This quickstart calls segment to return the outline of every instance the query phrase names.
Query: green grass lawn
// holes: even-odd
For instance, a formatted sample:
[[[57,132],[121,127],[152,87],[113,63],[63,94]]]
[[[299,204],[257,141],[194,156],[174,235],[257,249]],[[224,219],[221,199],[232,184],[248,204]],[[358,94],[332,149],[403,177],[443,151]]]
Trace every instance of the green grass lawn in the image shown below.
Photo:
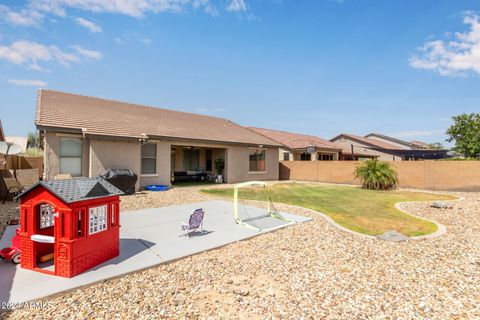
[[[286,184],[277,184],[270,187],[270,196],[274,202],[296,205],[323,212],[341,225],[354,231],[371,235],[378,235],[390,230],[395,230],[407,236],[417,236],[429,234],[435,232],[437,228],[435,224],[404,213],[395,208],[394,204],[399,202],[416,201],[451,200],[456,198],[452,196],[417,192],[393,191],[375,191],[358,188],[338,186],[332,186],[298,183],[290,183]],[[256,188],[241,189],[240,198],[265,201],[265,194]],[[233,197],[233,189],[207,189],[201,191],[207,194],[223,197]]]

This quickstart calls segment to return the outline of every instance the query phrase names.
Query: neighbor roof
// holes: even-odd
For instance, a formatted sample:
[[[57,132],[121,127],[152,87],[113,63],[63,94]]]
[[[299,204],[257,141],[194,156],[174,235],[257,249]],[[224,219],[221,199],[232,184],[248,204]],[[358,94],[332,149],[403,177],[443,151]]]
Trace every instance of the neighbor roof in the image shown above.
[[[260,134],[281,144],[290,149],[304,149],[308,147],[313,146],[323,149],[332,149],[338,151],[342,149],[335,144],[331,142],[315,136],[287,132],[254,127],[247,127],[250,129]]]
[[[60,130],[79,132],[90,135],[124,137],[131,138],[141,138],[146,135],[152,138],[171,138],[201,140],[216,142],[274,146],[280,146],[279,144],[248,129],[226,119],[146,106],[56,91],[40,89],[38,96],[36,118],[35,123],[41,129]]]
[[[364,137],[350,134],[340,134],[329,141],[334,142],[340,138],[344,138],[356,141],[367,145],[385,149],[399,149],[399,147],[385,142],[374,139]]]
[[[47,189],[66,203],[70,203],[107,196],[118,195],[124,194],[122,191],[103,179],[98,177],[92,178],[79,178],[64,180],[42,181],[37,183],[18,196],[17,198],[21,198],[30,191],[40,185]]]
[[[431,146],[428,144],[420,141],[412,140],[414,141],[410,141],[410,142],[414,147],[426,149],[430,149]]]
[[[406,147],[411,148],[413,143],[396,138],[382,134],[376,133],[371,133],[364,136],[367,138],[373,137],[377,137],[383,139],[388,140],[395,143],[403,145]]]
[[[344,155],[348,155],[346,156],[352,155],[351,143],[346,141],[340,142],[335,142],[335,143],[342,151],[340,152]],[[354,148],[353,153],[354,156],[373,157],[378,157],[378,155],[374,155],[366,153],[366,148],[365,150],[357,147],[358,148]]]

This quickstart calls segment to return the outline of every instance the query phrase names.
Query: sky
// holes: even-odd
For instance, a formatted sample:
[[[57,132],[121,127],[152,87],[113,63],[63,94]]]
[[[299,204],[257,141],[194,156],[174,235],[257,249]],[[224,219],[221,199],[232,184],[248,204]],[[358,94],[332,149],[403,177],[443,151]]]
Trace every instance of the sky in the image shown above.
[[[6,135],[24,135],[35,130],[34,119],[38,87],[227,118],[240,124],[315,135],[329,139],[341,133],[364,134],[377,132],[403,139],[445,143],[445,133],[454,115],[480,111],[480,0],[461,1],[416,0],[100,0],[32,0],[28,1],[0,1],[0,116]]]

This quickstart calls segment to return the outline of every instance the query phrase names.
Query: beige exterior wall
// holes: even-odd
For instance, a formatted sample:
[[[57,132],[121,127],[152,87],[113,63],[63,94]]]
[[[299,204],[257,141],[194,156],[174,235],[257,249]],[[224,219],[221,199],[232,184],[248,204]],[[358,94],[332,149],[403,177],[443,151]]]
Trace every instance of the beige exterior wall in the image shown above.
[[[340,142],[345,145],[348,145],[348,148],[352,143],[354,147],[354,152],[356,156],[358,156],[357,155],[361,157],[362,154],[366,156],[378,156],[378,160],[385,161],[402,161],[401,157],[396,157],[392,155],[384,153],[369,149],[365,149],[366,147],[370,147],[370,146],[359,142],[344,138],[340,138],[334,141],[335,142]],[[347,155],[349,155],[348,152]]]
[[[399,187],[433,190],[458,191],[480,191],[480,161],[411,161],[393,162],[389,162],[398,174],[399,182]],[[361,164],[361,161],[338,161],[320,162],[298,161],[282,161],[280,165],[280,179],[285,180],[294,180],[349,184],[360,184],[359,180],[354,178],[354,172],[357,165]]]
[[[141,144],[139,142],[135,142],[108,140],[102,140],[90,139],[90,152],[89,171],[87,176],[91,177],[99,175],[109,168],[118,169],[132,169],[139,177],[141,168],[140,151]],[[139,186],[141,181],[137,180],[137,189]]]
[[[249,154],[252,149],[246,146],[221,145],[217,144],[202,144],[193,142],[164,140],[150,141],[157,144],[157,174],[141,175],[141,142],[110,139],[95,139],[83,138],[82,171],[82,176],[97,176],[109,168],[132,169],[138,176],[137,188],[141,188],[149,184],[171,184],[171,146],[179,146],[175,162],[175,170],[180,171],[183,165],[181,146],[201,147],[200,158],[201,163],[205,163],[205,148],[212,148],[212,160],[219,158],[225,159],[224,179],[228,182],[233,183],[254,180],[278,180],[279,174],[278,148],[266,148],[266,171],[261,173],[254,173],[248,172],[249,164]],[[45,136],[45,178],[49,180],[54,179],[55,175],[59,173],[59,139],[60,135],[49,131]]]
[[[240,146],[230,146],[227,151],[226,171],[227,175],[227,181],[230,183],[234,183],[257,180],[278,180],[279,174],[278,148],[265,148],[266,152],[265,161],[265,172],[249,172],[249,156],[252,151],[256,150],[255,148],[251,148]]]
[[[85,138],[81,135],[65,134],[56,133],[52,132],[47,132],[44,137],[44,172],[43,177],[47,180],[51,180],[60,173],[60,150],[59,152],[60,137],[71,137],[78,138],[82,139],[82,176],[88,176],[89,164],[89,139]]]

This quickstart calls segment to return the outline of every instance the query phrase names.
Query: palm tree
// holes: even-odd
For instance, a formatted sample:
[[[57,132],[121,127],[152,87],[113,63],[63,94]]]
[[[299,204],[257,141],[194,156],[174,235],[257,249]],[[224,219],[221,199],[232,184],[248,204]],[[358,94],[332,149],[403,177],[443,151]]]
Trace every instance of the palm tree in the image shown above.
[[[366,161],[357,167],[355,171],[355,177],[360,179],[362,183],[362,187],[367,189],[380,190],[384,190],[393,189],[397,187],[398,183],[398,176],[395,170],[391,167],[389,163],[379,161],[376,159]]]

